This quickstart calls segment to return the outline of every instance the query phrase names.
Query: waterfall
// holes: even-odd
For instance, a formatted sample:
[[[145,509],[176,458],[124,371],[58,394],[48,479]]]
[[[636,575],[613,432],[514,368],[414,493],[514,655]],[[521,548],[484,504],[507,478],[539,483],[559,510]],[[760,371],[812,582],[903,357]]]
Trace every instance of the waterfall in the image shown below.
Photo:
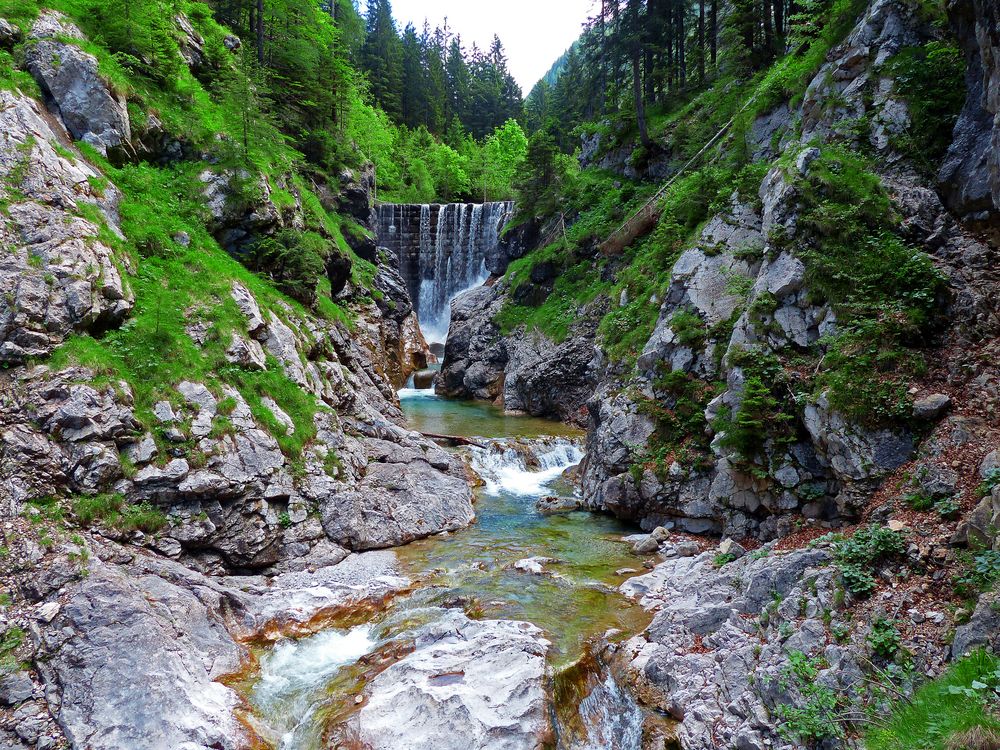
[[[383,204],[377,208],[378,242],[397,254],[400,272],[407,285],[425,336],[429,342],[442,342],[446,339],[450,318],[450,303],[458,294],[482,284],[489,276],[487,257],[496,252],[502,228],[509,220],[513,207],[508,201],[481,204],[407,205]]]

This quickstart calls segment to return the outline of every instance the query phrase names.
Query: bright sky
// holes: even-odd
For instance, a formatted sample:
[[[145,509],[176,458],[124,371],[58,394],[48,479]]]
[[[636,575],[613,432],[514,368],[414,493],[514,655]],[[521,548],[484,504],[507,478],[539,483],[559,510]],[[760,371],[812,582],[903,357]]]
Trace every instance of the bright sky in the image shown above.
[[[392,0],[392,6],[400,31],[411,21],[421,31],[425,17],[434,28],[446,17],[453,32],[461,35],[464,44],[468,49],[474,41],[482,48],[487,48],[494,34],[498,34],[507,52],[511,71],[526,96],[534,85],[581,33],[583,23],[592,12],[596,0]]]

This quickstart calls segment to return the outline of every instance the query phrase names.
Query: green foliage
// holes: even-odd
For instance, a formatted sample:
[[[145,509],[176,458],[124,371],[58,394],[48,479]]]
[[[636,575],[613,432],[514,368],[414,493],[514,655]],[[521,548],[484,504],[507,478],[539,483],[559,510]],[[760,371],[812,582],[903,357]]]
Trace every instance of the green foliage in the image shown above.
[[[977,553],[960,557],[959,572],[954,575],[953,583],[957,594],[966,598],[975,598],[981,593],[992,590],[1000,580],[1000,551],[984,550]]]
[[[649,416],[657,427],[648,441],[643,453],[634,457],[638,465],[652,467],[660,477],[665,477],[671,464],[675,461],[694,469],[704,468],[709,449],[704,411],[708,403],[718,392],[718,386],[704,382],[683,372],[661,369],[654,380],[653,386],[656,398],[639,397],[636,401],[639,411]]]
[[[779,445],[791,442],[795,436],[790,426],[794,419],[792,410],[794,405],[789,403],[786,376],[782,366],[775,356],[764,351],[756,349],[734,353],[730,365],[742,368],[744,375],[743,391],[738,408],[734,414],[722,413],[712,428],[721,435],[720,445],[735,452],[738,458],[748,467],[759,463],[769,442]]]
[[[721,568],[736,560],[736,556],[730,553],[725,554],[717,554],[713,559],[713,563],[716,568]]]
[[[945,288],[944,278],[926,255],[905,243],[894,233],[896,220],[890,201],[879,180],[861,158],[837,147],[825,147],[820,157],[811,164],[807,175],[798,181],[801,193],[800,235],[795,251],[806,264],[806,284],[818,302],[829,302],[837,316],[838,333],[826,342],[827,352],[816,387],[827,390],[831,405],[854,421],[874,426],[904,419],[912,410],[907,391],[908,376],[922,371],[923,363],[917,349],[934,327]]]
[[[990,495],[994,489],[1000,485],[1000,468],[995,468],[988,471],[986,476],[976,489],[976,495],[981,498]]]
[[[0,677],[16,671],[20,668],[20,662],[14,657],[14,653],[24,643],[25,633],[20,627],[9,627],[0,638]]]
[[[934,40],[922,46],[904,48],[887,62],[888,71],[895,80],[896,89],[908,104],[912,125],[900,144],[906,154],[932,173],[937,169],[940,159],[951,143],[954,126],[966,98],[965,71],[966,67],[964,55],[956,43]]]
[[[249,251],[248,264],[250,268],[270,278],[280,290],[306,305],[315,303],[317,286],[326,266],[326,261],[331,253],[331,243],[315,232],[302,232],[285,229],[272,236],[258,238]]]
[[[905,545],[901,534],[885,527],[870,525],[861,528],[850,538],[836,540],[834,544],[834,558],[843,578],[845,586],[849,591],[857,596],[867,596],[876,588],[876,582],[871,572],[876,564],[904,553]]]
[[[901,635],[894,621],[879,616],[872,624],[866,640],[875,655],[886,660],[893,660],[901,649]]]
[[[109,527],[128,532],[137,530],[151,534],[158,532],[168,524],[166,516],[159,510],[148,504],[131,505],[126,503],[120,494],[101,494],[92,496],[77,496],[72,501],[73,513],[79,523],[85,526],[89,526],[95,523],[102,523]]]
[[[905,504],[913,510],[920,511],[926,511],[934,507],[934,499],[921,490],[916,491],[905,494],[903,498]]]
[[[843,737],[843,732],[838,719],[838,698],[833,689],[821,684],[817,680],[820,671],[825,665],[820,657],[809,657],[800,651],[790,651],[788,655],[789,665],[782,671],[783,680],[793,684],[802,698],[794,704],[781,703],[777,707],[777,713],[781,721],[778,732],[785,738],[809,743]]]
[[[889,717],[872,728],[865,737],[865,747],[869,750],[944,750],[949,739],[976,727],[1000,732],[1000,722],[994,713],[1000,694],[1000,660],[989,652],[977,651],[954,664],[941,676],[925,684],[909,699],[896,702]]]
[[[680,344],[696,350],[700,349],[705,340],[707,332],[707,326],[698,314],[686,309],[682,309],[675,313],[669,320],[669,324]]]

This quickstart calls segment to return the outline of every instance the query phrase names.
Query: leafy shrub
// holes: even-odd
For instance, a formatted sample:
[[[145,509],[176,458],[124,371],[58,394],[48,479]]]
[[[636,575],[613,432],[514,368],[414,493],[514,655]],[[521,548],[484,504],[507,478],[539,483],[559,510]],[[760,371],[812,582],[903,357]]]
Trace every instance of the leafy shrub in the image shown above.
[[[952,579],[957,593],[963,597],[972,598],[983,592],[991,590],[1000,579],[1000,551],[990,550],[984,550],[974,555],[966,557],[959,572]]]
[[[835,562],[841,573],[846,588],[855,595],[866,596],[875,589],[876,583],[871,571],[875,564],[889,558],[900,554],[906,549],[901,535],[885,527],[871,525],[859,529],[851,538],[835,542],[834,549]]]
[[[901,647],[901,635],[894,622],[885,618],[880,617],[874,621],[866,640],[876,655],[887,660],[892,660],[897,654]]]
[[[773,355],[757,350],[736,353],[732,358],[732,365],[742,367],[745,376],[743,393],[738,408],[728,417],[722,414],[713,426],[714,431],[722,434],[720,444],[724,447],[735,451],[740,459],[749,465],[760,460],[769,440],[780,444],[790,442],[794,437],[791,427],[794,417],[791,411],[792,406],[785,401],[785,375],[782,365]]]
[[[704,322],[698,314],[686,309],[682,309],[673,314],[670,319],[669,324],[680,344],[696,350],[700,349],[705,340],[707,328]]]
[[[964,54],[955,42],[934,40],[922,46],[905,48],[895,55],[888,63],[889,72],[895,79],[896,88],[909,105],[912,125],[900,144],[908,155],[932,170],[936,169],[937,162],[951,143],[954,126],[966,98]]]
[[[922,491],[918,490],[903,496],[904,503],[913,510],[918,511],[926,511],[934,507],[934,499]]]
[[[307,305],[312,305],[316,298],[316,291],[319,280],[325,269],[326,260],[332,251],[330,243],[315,232],[299,232],[292,230],[281,230],[274,237],[262,237],[253,244],[247,259],[250,268],[271,278],[282,292]]]
[[[796,704],[778,704],[777,712],[782,721],[778,731],[784,738],[810,743],[842,737],[843,731],[838,719],[838,698],[834,690],[816,681],[824,662],[818,657],[810,658],[801,652],[793,651],[788,653],[789,665],[783,671],[784,680],[789,681],[797,688],[802,700]]]
[[[1000,469],[992,469],[987,472],[986,478],[978,485],[976,492],[977,496],[981,498],[987,496],[992,493],[993,489],[1000,485]]]
[[[25,633],[20,627],[11,627],[6,630],[0,638],[0,677],[15,671],[20,667],[19,662],[14,658],[13,653],[23,644]]]

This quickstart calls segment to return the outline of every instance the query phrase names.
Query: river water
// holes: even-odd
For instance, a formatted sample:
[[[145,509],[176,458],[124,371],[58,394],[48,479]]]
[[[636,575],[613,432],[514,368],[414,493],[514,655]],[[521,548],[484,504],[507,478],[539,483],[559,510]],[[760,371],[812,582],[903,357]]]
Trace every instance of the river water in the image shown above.
[[[544,516],[535,509],[536,500],[549,496],[571,497],[575,488],[563,475],[582,460],[582,433],[563,425],[533,418],[507,416],[490,405],[442,400],[429,391],[404,389],[399,396],[412,428],[426,432],[478,438],[483,447],[463,448],[484,485],[477,491],[477,522],[466,530],[417,542],[396,551],[404,574],[418,583],[413,592],[396,600],[374,616],[298,640],[286,639],[258,653],[260,671],[247,690],[258,732],[278,750],[320,750],[325,726],[343,719],[353,697],[364,684],[364,661],[375,651],[384,652],[442,612],[441,606],[460,607],[472,618],[526,620],[542,628],[552,644],[549,653],[555,698],[573,705],[556,706],[557,744],[559,748],[638,750],[643,716],[629,696],[590,658],[586,644],[612,628],[631,635],[648,625],[648,615],[616,591],[628,574],[618,575],[619,569],[642,567],[622,537],[635,530],[608,517],[579,512]],[[541,574],[514,565],[528,558],[543,558]],[[572,717],[560,734],[560,717]],[[575,686],[560,688],[560,679]]]

